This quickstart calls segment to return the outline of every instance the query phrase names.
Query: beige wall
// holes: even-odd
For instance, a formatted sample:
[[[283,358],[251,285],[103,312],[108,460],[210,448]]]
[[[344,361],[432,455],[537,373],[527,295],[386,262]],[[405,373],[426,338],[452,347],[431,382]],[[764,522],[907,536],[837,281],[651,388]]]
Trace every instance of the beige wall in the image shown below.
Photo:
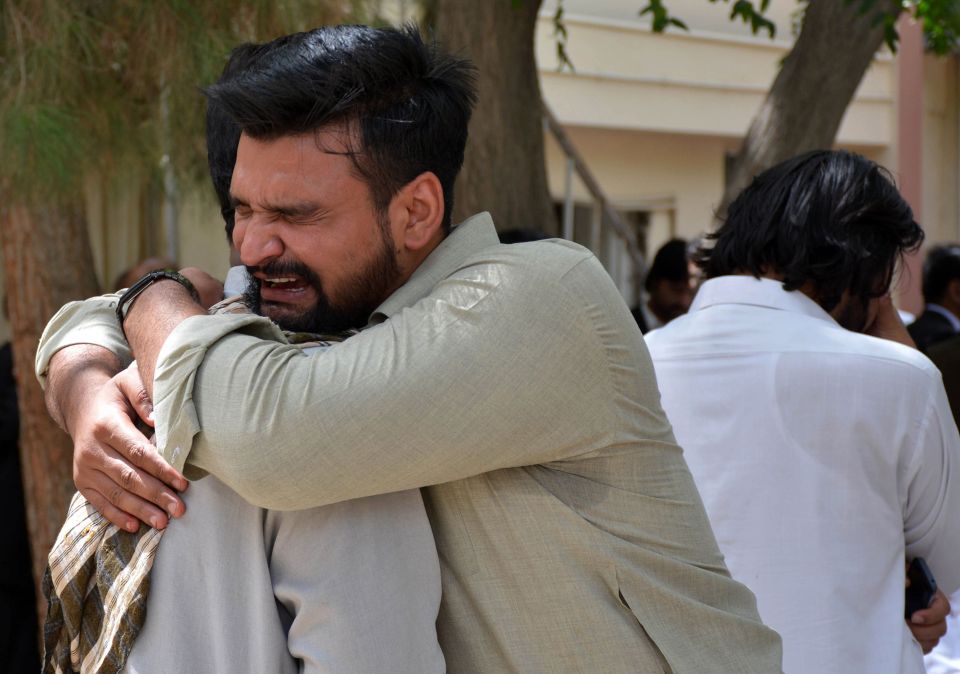
[[[568,132],[595,176],[617,208],[627,210],[673,211],[673,228],[668,235],[690,237],[703,233],[709,226],[712,213],[721,195],[716,186],[723,184],[723,159],[726,142],[721,138],[575,127],[569,127]],[[556,144],[548,138],[546,146],[549,183],[551,192],[558,197],[564,193],[563,157]],[[574,194],[577,201],[590,201],[580,182],[574,181]]]
[[[779,30],[776,40],[752,36],[742,24],[728,22],[723,6],[696,0],[673,0],[669,9],[689,24],[691,31],[653,35],[632,3],[615,0],[565,0],[567,49],[576,70],[558,72],[552,22],[553,3],[546,2],[537,33],[537,53],[544,96],[615,205],[631,209],[648,202],[670,210],[670,227],[658,229],[648,247],[654,249],[668,233],[688,237],[699,233],[712,221],[712,212],[722,192],[724,153],[735,151],[791,43],[791,14],[797,3],[779,1],[770,9]],[[956,57],[926,57],[924,74],[923,183],[923,221],[930,241],[960,238],[960,156],[958,150],[960,68]],[[845,116],[838,135],[838,146],[856,150],[896,172],[896,62],[884,51],[874,61]],[[564,192],[564,159],[548,139],[548,170],[553,197],[561,199]]]
[[[960,240],[960,192],[957,187],[960,182],[960,156],[958,152],[958,131],[960,127],[960,107],[958,103],[958,89],[960,85],[960,70],[956,57],[937,57],[928,54],[924,60],[924,109],[923,132],[922,203],[921,223],[925,227],[928,243]]]
[[[765,37],[744,37],[705,31],[695,24],[696,14],[689,17],[690,33],[676,31],[655,35],[641,20],[615,20],[568,13],[565,22],[569,37],[565,46],[576,70],[558,72],[552,18],[543,14],[537,30],[537,55],[544,95],[562,122],[574,125],[736,137],[743,135],[776,75],[790,42],[782,39],[772,41]],[[881,55],[866,75],[840,129],[839,142],[846,144],[871,145],[886,144],[893,130],[894,70],[889,56]]]

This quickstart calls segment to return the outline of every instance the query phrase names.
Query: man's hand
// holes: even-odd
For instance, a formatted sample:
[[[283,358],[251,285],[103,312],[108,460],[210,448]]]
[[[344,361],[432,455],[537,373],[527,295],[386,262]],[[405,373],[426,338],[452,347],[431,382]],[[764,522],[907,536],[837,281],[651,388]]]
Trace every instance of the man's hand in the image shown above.
[[[865,334],[900,343],[913,348],[917,348],[893,303],[892,297],[887,294],[871,302],[875,313],[873,319],[865,330]]]
[[[188,486],[185,478],[162,459],[154,446],[133,424],[138,416],[152,426],[152,405],[141,380],[135,363],[104,383],[73,416],[67,429],[74,441],[74,481],[81,494],[112,523],[128,531],[136,531],[139,526],[138,520],[159,529],[166,528],[169,517],[180,517],[186,508],[174,490],[183,491]]]
[[[925,609],[914,612],[908,624],[912,633],[920,644],[925,654],[930,652],[938,643],[940,639],[945,635],[947,630],[946,619],[950,612],[950,605],[946,596],[938,589],[929,607]]]

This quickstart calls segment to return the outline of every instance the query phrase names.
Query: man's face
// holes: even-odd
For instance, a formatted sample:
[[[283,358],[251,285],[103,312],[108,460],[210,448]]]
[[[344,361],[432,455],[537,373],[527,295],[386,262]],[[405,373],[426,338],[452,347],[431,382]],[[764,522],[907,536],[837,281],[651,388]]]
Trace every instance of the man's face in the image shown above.
[[[696,289],[690,280],[675,280],[661,279],[653,285],[650,292],[649,303],[650,308],[660,320],[666,323],[688,312]]]
[[[252,308],[289,331],[332,332],[364,326],[370,313],[400,285],[400,272],[394,238],[385,214],[381,216],[374,207],[367,184],[356,175],[350,158],[341,153],[348,148],[339,128],[261,142],[242,134],[230,192],[236,208],[233,240],[242,260],[253,279],[247,294]]]

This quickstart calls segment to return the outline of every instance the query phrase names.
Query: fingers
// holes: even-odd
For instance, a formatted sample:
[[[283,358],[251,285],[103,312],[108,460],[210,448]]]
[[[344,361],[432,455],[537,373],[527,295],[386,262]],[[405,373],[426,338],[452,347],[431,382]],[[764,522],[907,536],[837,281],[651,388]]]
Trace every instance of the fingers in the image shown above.
[[[107,490],[99,490],[109,499],[112,504],[134,515],[153,526],[157,526],[151,519],[144,517],[143,513],[153,516],[168,514],[172,517],[180,517],[185,509],[183,502],[174,490],[134,462],[127,462],[127,457],[112,451],[108,448],[105,452],[105,460],[100,470],[112,483]],[[152,449],[144,450],[145,454],[152,454],[162,463],[158,453]],[[142,506],[141,502],[147,502],[151,506],[148,510]],[[136,509],[131,509],[126,505],[135,505]]]
[[[135,518],[112,505],[107,498],[95,490],[90,488],[78,490],[96,510],[100,512],[103,516],[113,524],[124,530],[131,532],[136,532],[139,527],[139,523]]]
[[[946,618],[950,612],[950,603],[942,591],[938,590],[928,608],[914,612],[910,620],[910,629],[914,636],[920,644],[924,652],[927,653],[934,648],[947,631]]]
[[[151,442],[122,415],[118,415],[100,421],[95,428],[94,437],[104,446],[110,449],[134,466],[144,471],[147,475],[180,491],[187,489],[187,482],[183,475],[164,460]],[[121,466],[114,465],[114,470],[106,472],[118,481],[122,476]],[[138,493],[141,497],[153,500],[150,494]],[[165,503],[155,501],[160,507],[166,507]],[[165,489],[169,494],[174,493],[169,489]]]
[[[88,500],[113,523],[130,531],[129,518],[133,517],[153,527],[164,528],[168,522],[168,517],[180,517],[185,511],[185,505],[174,490],[162,480],[167,480],[176,486],[186,487],[186,480],[163,460],[153,446],[133,426],[125,415],[117,413],[98,423],[92,439],[76,448],[74,479],[79,490],[92,490],[96,495],[87,496]],[[121,513],[108,509],[105,503]]]
[[[184,491],[187,487],[187,481],[179,471],[164,460],[158,451],[142,433],[132,426],[124,427],[118,424],[112,428],[112,432],[104,444],[145,473],[150,484],[163,483],[163,492],[174,494],[166,485],[178,491]],[[107,472],[118,481],[127,474],[116,465],[115,470]],[[141,497],[149,499],[161,507],[165,505],[153,499],[151,494],[137,492]]]
[[[139,497],[119,484],[108,473],[96,471],[89,475],[84,488],[80,490],[90,503],[113,523],[129,531],[136,531],[140,521],[159,530],[168,526],[169,518],[166,513],[151,502]]]
[[[929,606],[925,609],[919,610],[913,613],[910,622],[915,625],[933,625],[943,623],[945,626],[945,619],[949,615],[951,608],[949,601],[942,591],[938,589],[935,594]]]
[[[930,653],[938,644],[941,637],[937,637],[932,639],[923,639],[919,638],[917,639],[921,647],[923,653],[926,654]]]
[[[116,384],[127,401],[133,408],[141,419],[150,427],[154,427],[152,402],[143,383],[135,360],[132,364],[114,377]]]

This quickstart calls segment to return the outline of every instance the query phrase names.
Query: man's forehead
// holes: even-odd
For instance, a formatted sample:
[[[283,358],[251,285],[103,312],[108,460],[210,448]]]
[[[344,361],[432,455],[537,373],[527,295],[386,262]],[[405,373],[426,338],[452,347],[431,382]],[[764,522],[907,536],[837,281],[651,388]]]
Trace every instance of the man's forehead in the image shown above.
[[[241,153],[255,157],[273,152],[286,153],[295,148],[302,152],[314,151],[337,156],[350,154],[354,151],[356,144],[356,136],[347,125],[338,123],[325,126],[318,129],[301,133],[281,135],[274,138],[256,138],[245,132],[241,132],[238,148],[238,158]]]
[[[292,134],[270,139],[255,138],[245,133],[241,134],[230,192],[231,199],[238,203],[252,204],[267,201],[276,204],[292,200],[301,203],[306,199],[324,199],[329,192],[340,193],[355,186],[346,184],[357,180],[354,165],[349,154],[349,133],[341,124],[301,134]]]

